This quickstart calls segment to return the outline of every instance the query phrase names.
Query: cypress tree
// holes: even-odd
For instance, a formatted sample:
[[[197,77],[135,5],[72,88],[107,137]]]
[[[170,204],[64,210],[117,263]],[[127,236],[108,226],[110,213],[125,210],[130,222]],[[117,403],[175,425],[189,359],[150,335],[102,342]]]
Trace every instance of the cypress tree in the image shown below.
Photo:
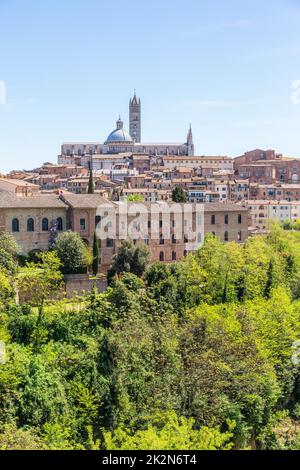
[[[93,266],[92,264],[93,270],[93,274],[96,276],[98,274],[99,266],[99,247],[98,240],[96,236],[96,232],[94,233],[93,248]]]
[[[93,172],[91,168],[90,167],[89,179],[88,190],[88,194],[94,194],[95,190],[93,176]]]

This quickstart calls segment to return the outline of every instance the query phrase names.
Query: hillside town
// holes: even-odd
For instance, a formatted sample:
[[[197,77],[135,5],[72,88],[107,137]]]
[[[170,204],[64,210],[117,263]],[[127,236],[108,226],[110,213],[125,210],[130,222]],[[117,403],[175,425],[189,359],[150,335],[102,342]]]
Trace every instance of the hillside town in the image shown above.
[[[300,159],[283,155],[273,150],[252,150],[239,157],[195,155],[192,129],[191,125],[185,143],[158,143],[146,144],[141,142],[141,101],[135,93],[129,104],[129,117],[130,133],[125,130],[123,120],[119,117],[115,130],[111,132],[104,143],[63,143],[56,164],[45,162],[41,167],[31,170],[14,170],[0,178],[0,230],[12,233],[16,239],[22,254],[48,249],[49,234],[53,228],[59,232],[69,230],[77,232],[88,246],[92,246],[97,223],[97,209],[99,205],[108,202],[116,207],[122,202],[137,201],[149,204],[164,202],[170,206],[174,200],[174,190],[180,190],[181,201],[192,206],[192,212],[201,203],[204,208],[204,234],[213,233],[224,242],[236,241],[243,243],[249,235],[267,232],[269,221],[276,219],[282,223],[287,221],[294,222],[300,219]],[[146,237],[145,243],[149,245],[153,261],[171,262],[183,258],[189,251],[183,230],[179,237],[171,234],[169,239]],[[106,273],[120,244],[120,240],[117,235],[115,240],[99,241],[101,271]],[[204,240],[199,236],[199,244]]]

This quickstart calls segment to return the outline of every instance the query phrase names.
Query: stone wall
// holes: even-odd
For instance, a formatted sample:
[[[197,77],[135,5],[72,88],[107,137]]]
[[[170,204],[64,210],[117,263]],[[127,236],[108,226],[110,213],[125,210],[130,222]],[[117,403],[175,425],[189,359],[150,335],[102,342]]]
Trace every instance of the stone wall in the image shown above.
[[[102,277],[96,278],[91,277],[87,274],[73,274],[71,275],[65,275],[65,281],[66,297],[71,298],[76,295],[80,295],[85,294],[91,290],[95,283],[99,292],[105,291],[107,287],[106,277]]]

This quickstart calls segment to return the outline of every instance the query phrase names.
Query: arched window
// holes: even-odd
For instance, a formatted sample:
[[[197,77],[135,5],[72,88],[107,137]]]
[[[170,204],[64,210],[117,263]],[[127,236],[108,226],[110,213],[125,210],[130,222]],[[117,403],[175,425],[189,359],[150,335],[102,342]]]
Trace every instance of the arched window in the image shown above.
[[[229,222],[229,217],[227,213],[224,218],[224,221],[227,226]]]
[[[34,222],[33,218],[29,218],[27,221],[27,231],[30,232],[34,232]]]
[[[19,220],[16,218],[15,217],[12,221],[12,232],[17,233],[15,232],[19,232]]]
[[[57,221],[57,231],[63,231],[63,221],[61,217],[58,217],[56,223]]]
[[[228,233],[227,230],[224,234],[224,241],[228,241]]]
[[[164,252],[161,251],[159,257],[160,261],[163,262],[164,260]]]
[[[172,253],[172,260],[175,261],[176,261],[177,257],[176,253],[174,250]]]
[[[43,218],[42,223],[42,231],[48,231],[49,229],[49,223],[47,218]]]
[[[211,217],[211,224],[214,225],[215,225],[216,221],[216,216],[213,214]]]

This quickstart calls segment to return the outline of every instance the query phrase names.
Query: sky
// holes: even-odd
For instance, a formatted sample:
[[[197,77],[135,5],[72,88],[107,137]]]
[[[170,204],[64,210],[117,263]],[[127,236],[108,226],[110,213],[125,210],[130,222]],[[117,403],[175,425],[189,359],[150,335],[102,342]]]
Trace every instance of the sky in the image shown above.
[[[63,142],[103,142],[114,127],[120,113],[124,121],[124,125],[128,130],[128,102],[135,88],[142,101],[142,141],[147,142],[184,142],[191,122],[197,155],[226,155],[234,157],[254,148],[273,149],[289,156],[300,156],[300,0],[155,0],[42,0],[0,0],[0,173],[14,169],[35,168],[48,161],[55,163]]]

